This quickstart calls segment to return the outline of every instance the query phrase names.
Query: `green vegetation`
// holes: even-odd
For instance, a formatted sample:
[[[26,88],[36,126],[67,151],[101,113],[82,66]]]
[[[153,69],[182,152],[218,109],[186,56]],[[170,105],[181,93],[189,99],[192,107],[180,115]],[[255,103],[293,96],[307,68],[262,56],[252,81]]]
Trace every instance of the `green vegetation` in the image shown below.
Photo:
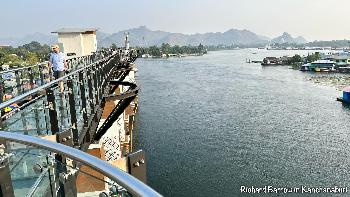
[[[307,63],[310,63],[318,60],[321,59],[320,53],[318,52],[316,52],[310,55],[310,53],[306,58]]]
[[[151,46],[147,48],[137,48],[138,52],[139,51],[138,55],[148,54],[154,57],[160,57],[163,55],[169,57],[167,56],[176,55],[184,55],[189,54],[193,55],[193,54],[197,55],[201,55],[206,54],[207,50],[202,44],[200,44],[197,46],[178,46],[180,45],[171,46],[171,45],[167,43],[163,43],[160,47],[156,46]]]
[[[314,41],[306,44],[307,46],[312,47],[324,47],[341,48],[348,48],[350,45],[350,40],[343,39],[345,40],[340,40],[324,41]]]
[[[292,58],[291,56],[290,63],[291,64],[301,62],[303,62],[304,61],[302,57],[299,55],[298,54],[294,55]]]
[[[116,44],[114,43],[109,47],[114,50],[118,48]]]
[[[294,68],[292,69],[300,69],[301,66],[305,63],[310,63],[321,59],[320,53],[318,52],[316,52],[312,54],[307,54],[309,55],[305,57],[301,57],[301,56],[297,54],[292,57],[287,58],[284,64],[289,65],[290,65]]]
[[[16,48],[10,47],[0,47],[0,66],[3,65],[8,65],[11,67],[18,67],[32,65],[36,64],[36,63],[48,60],[50,51],[50,47],[47,45],[42,45],[39,43],[34,41],[32,42]]]
[[[293,69],[300,69],[300,68],[305,61],[305,59],[299,55],[297,54],[287,60],[287,64],[292,66]]]

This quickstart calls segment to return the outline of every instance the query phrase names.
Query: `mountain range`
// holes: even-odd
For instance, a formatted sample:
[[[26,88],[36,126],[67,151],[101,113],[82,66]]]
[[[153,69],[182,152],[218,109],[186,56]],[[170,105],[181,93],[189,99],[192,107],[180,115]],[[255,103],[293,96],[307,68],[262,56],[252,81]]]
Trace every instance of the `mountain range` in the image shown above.
[[[295,43],[299,44],[308,42],[301,36],[294,38],[289,34],[285,32],[281,36],[272,39],[268,37],[257,34],[248,30],[231,29],[224,32],[217,32],[190,34],[174,33],[156,30],[156,31],[148,29],[145,25],[139,27],[117,32],[117,33],[108,34],[101,31],[97,31],[97,39],[99,47],[107,47],[114,43],[116,43],[118,47],[124,44],[124,33],[129,31],[130,39],[130,46],[145,46],[160,45],[163,43],[168,43],[172,45],[199,45],[200,43],[204,45],[224,45],[228,46],[233,45],[243,45],[247,46],[271,44],[276,43]],[[15,47],[34,41],[44,44],[52,44],[57,42],[57,35],[48,35],[40,33],[35,33],[19,38],[0,38],[0,45],[10,45]]]
[[[57,42],[57,36],[40,33],[36,32],[38,33],[29,34],[22,37],[7,37],[1,38],[0,36],[0,45],[9,45],[15,47],[23,45],[31,42],[32,41],[36,41],[42,44],[52,44],[56,42]]]
[[[271,43],[277,43],[281,44],[286,43],[293,43],[300,44],[307,43],[307,40],[300,36],[295,38],[294,38],[289,34],[286,32],[285,31],[282,35],[271,40]]]

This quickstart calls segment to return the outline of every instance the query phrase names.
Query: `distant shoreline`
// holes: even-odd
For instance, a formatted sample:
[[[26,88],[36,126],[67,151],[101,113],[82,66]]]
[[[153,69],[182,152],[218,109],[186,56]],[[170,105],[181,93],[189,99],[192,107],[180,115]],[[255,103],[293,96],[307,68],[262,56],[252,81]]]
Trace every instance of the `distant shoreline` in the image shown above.
[[[168,55],[170,54],[164,54],[164,57],[163,55],[161,56],[152,56],[148,54],[144,54],[140,57],[146,59],[155,59],[164,58],[162,59],[171,58],[179,58],[193,56],[202,56],[205,54],[174,54]]]

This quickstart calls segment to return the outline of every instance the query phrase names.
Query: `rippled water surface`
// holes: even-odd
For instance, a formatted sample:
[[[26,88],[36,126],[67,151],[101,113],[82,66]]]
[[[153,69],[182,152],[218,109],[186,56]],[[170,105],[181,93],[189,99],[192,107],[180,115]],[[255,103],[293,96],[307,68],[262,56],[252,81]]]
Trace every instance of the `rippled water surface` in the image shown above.
[[[137,146],[147,152],[147,162],[148,184],[166,196],[241,196],[240,186],[260,186],[271,185],[277,187],[321,186],[326,187],[335,186],[350,186],[350,120],[350,110],[334,100],[339,94],[334,88],[317,85],[307,80],[313,74],[292,70],[287,67],[263,67],[258,64],[246,64],[245,59],[259,60],[267,56],[293,55],[294,53],[307,54],[307,51],[270,51],[251,49],[242,50],[211,52],[207,55],[200,57],[172,58],[168,59],[137,59],[138,70],[137,77],[140,85]]]

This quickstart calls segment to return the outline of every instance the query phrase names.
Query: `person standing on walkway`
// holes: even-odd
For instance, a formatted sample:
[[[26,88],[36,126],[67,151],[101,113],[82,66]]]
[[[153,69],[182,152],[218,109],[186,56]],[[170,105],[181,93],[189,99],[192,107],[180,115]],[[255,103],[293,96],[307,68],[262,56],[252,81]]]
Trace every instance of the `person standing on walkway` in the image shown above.
[[[63,77],[66,69],[67,69],[67,64],[66,59],[64,53],[60,52],[59,46],[55,44],[56,45],[52,45],[52,51],[53,51],[50,55],[49,63],[49,67],[52,67],[52,71],[53,69],[55,79],[57,79]],[[59,83],[60,89],[60,93],[63,94],[64,90],[64,86],[63,81],[60,81]]]

